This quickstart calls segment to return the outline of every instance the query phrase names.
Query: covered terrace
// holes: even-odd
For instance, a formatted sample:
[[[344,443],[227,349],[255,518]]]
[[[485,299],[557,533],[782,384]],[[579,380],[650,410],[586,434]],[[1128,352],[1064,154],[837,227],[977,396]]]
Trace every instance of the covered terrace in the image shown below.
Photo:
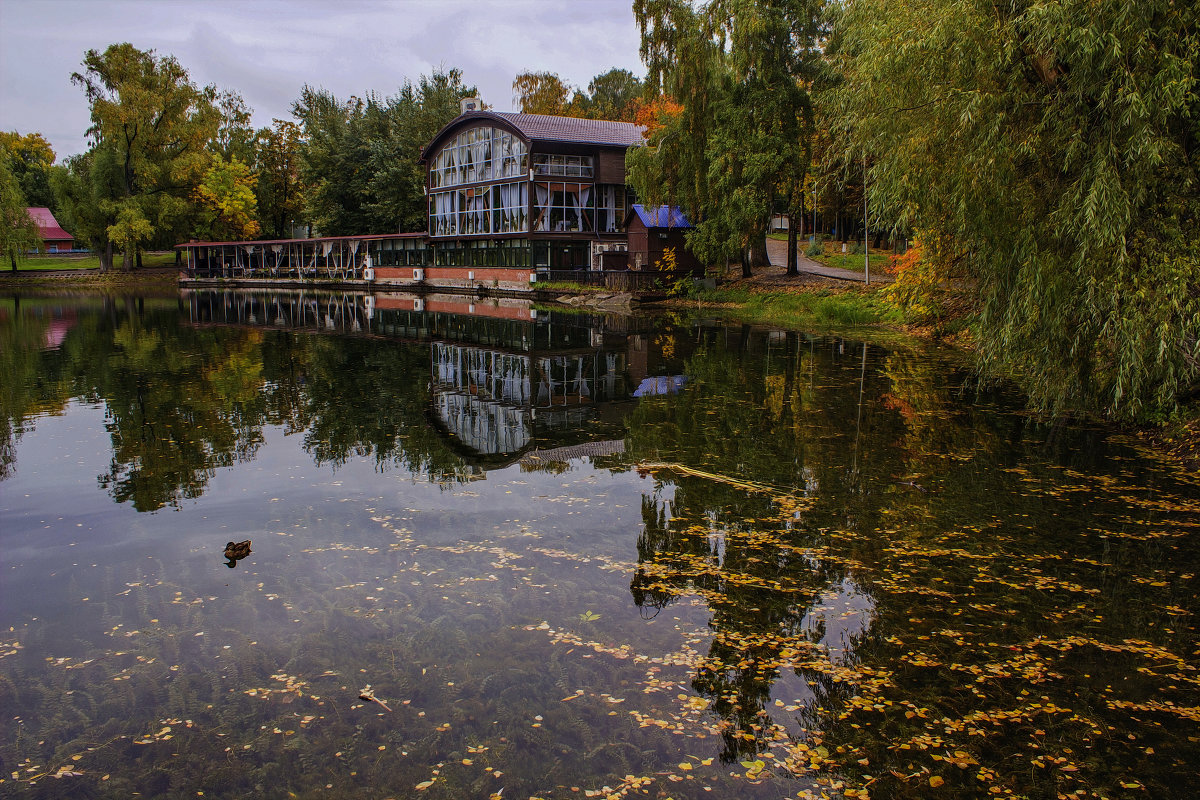
[[[293,278],[309,280],[360,280],[368,277],[364,270],[382,267],[425,267],[432,263],[432,253],[424,233],[403,233],[349,236],[228,242],[205,242],[193,241],[175,246],[184,251],[187,275],[192,278]]]

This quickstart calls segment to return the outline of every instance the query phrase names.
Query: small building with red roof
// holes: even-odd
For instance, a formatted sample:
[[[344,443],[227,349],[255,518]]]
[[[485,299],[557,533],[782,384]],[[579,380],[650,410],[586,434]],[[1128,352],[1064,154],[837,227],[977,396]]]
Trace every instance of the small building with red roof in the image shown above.
[[[63,229],[48,207],[28,207],[27,212],[37,225],[46,250],[51,253],[60,252],[68,252],[74,249],[74,237]]]

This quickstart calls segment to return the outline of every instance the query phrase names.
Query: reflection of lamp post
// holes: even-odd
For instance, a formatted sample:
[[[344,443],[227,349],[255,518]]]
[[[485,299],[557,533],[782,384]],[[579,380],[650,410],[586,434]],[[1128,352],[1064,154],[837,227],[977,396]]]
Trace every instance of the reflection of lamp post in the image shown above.
[[[862,364],[860,376],[860,389],[856,421],[856,434],[854,448],[854,459],[852,471],[856,477],[858,472],[859,438],[860,440],[862,410],[865,381],[865,371],[867,363],[867,344],[864,340],[862,354]]]
[[[865,283],[869,286],[869,223],[868,206],[867,183],[867,169],[865,153],[863,157],[864,181],[864,257]]]

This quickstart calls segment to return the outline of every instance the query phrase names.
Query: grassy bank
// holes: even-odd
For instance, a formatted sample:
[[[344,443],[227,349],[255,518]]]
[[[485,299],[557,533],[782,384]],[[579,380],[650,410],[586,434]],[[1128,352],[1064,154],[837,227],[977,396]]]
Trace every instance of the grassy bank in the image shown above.
[[[825,253],[811,258],[825,266],[859,272],[864,272],[864,254],[840,253],[840,247],[831,253],[828,247]],[[879,253],[871,252],[869,258],[872,275],[882,273],[893,256],[891,252],[884,251]]]
[[[99,256],[93,254],[84,256],[59,256],[49,255],[26,258],[18,261],[18,273],[33,272],[78,270],[99,270],[100,265]],[[175,266],[175,253],[171,251],[142,253],[142,269],[157,269]],[[119,271],[120,255],[116,254],[114,258],[116,265],[115,271]],[[11,270],[6,270],[4,274],[12,275]]]
[[[901,314],[882,299],[880,287],[798,287],[778,290],[733,286],[701,291],[691,298],[674,298],[669,304],[684,307],[697,307],[722,311],[745,321],[788,328],[839,328],[869,326],[899,326],[902,322]]]

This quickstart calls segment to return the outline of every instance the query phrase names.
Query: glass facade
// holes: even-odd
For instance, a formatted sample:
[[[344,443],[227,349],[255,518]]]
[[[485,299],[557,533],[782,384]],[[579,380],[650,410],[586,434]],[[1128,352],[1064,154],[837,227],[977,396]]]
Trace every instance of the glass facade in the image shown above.
[[[522,232],[528,230],[528,184],[523,182],[472,187],[431,193],[429,199],[429,223],[431,236],[469,235]]]
[[[595,188],[596,194],[595,204],[597,233],[619,233],[623,231],[624,219],[631,203],[629,192],[626,186],[613,184],[597,184]]]
[[[430,159],[428,199],[429,235],[437,240],[434,259],[437,266],[483,266],[576,269],[590,266],[590,239],[603,234],[620,235],[631,200],[625,184],[595,183],[595,156],[555,153],[532,153],[520,136],[498,127],[482,125],[455,132]],[[555,241],[550,237],[530,241],[529,234],[575,234]],[[512,239],[482,238],[516,234]]]
[[[534,176],[551,176],[593,178],[593,160],[591,156],[564,155],[558,154],[534,154],[533,166]]]
[[[418,267],[427,266],[431,263],[432,251],[427,241],[420,239],[386,239],[368,243],[369,251],[375,267],[402,267],[411,266]]]
[[[570,232],[593,231],[594,206],[593,201],[594,187],[590,184],[547,182],[536,182],[535,187],[536,204],[533,230],[539,231]]]
[[[430,165],[430,186],[434,189],[488,181],[525,177],[528,169],[528,155],[525,144],[519,136],[502,129],[487,127],[475,127],[464,130],[448,141],[433,159]]]
[[[517,267],[529,267],[531,250],[529,241],[525,239],[509,239],[500,241],[478,240],[453,243],[439,243],[436,247],[436,266]]]

